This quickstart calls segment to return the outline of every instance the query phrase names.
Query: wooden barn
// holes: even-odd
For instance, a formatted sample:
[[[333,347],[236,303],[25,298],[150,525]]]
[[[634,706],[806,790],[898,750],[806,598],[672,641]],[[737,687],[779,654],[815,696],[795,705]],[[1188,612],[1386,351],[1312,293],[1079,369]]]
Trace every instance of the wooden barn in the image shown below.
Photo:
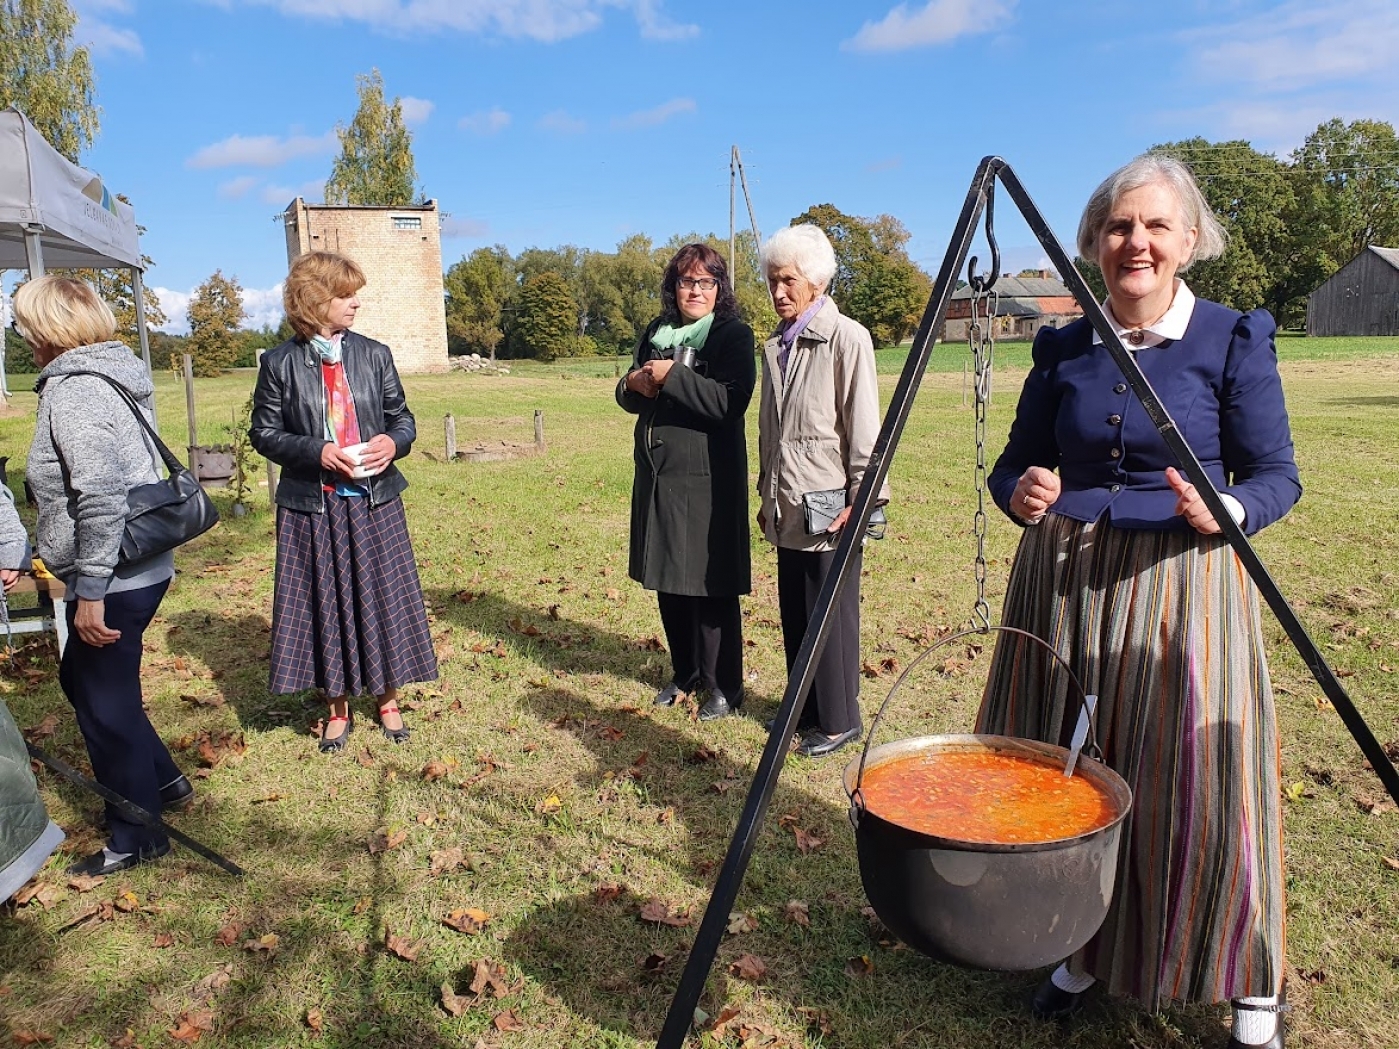
[[[1067,288],[1051,271],[1041,269],[1039,277],[1018,277],[1002,276],[995,283],[994,290],[999,296],[995,337],[1004,340],[1032,339],[1039,328],[1046,326],[1060,327],[1082,316],[1082,310]],[[963,287],[954,292],[950,301],[942,336],[943,342],[966,340],[970,316],[972,292],[970,287]]]
[[[1399,336],[1399,249],[1371,246],[1344,266],[1308,296],[1307,335],[1312,336]]]

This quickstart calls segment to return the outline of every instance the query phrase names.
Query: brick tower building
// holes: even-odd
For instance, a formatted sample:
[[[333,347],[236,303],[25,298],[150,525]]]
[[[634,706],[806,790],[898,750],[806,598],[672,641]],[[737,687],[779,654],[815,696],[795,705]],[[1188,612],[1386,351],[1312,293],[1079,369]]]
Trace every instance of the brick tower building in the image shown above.
[[[284,211],[288,263],[308,251],[323,250],[339,253],[358,263],[368,280],[359,297],[362,305],[354,329],[391,347],[399,372],[410,373],[446,371],[448,360],[439,213],[435,202],[403,207],[308,205],[299,196]]]

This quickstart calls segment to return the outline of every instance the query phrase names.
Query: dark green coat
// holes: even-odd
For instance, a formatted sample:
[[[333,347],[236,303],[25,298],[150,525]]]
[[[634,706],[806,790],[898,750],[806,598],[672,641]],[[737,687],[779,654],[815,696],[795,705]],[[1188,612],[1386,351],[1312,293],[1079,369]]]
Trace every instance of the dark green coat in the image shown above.
[[[634,441],[635,473],[631,507],[629,575],[646,588],[678,595],[715,597],[747,594],[751,588],[748,494],[749,482],[744,417],[757,379],[752,329],[736,318],[716,319],[693,368],[672,367],[658,396],[650,399],[627,389],[625,377],[616,387],[620,407],[638,416]],[[649,342],[661,320],[653,321],[637,346],[631,371],[662,355]]]

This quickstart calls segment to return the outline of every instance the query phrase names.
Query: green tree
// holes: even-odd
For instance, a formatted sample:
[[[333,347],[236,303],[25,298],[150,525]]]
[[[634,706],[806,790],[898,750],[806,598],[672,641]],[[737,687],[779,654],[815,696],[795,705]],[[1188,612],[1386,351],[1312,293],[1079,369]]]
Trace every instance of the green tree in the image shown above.
[[[577,304],[564,278],[557,273],[545,270],[530,277],[523,284],[520,293],[515,335],[523,356],[547,361],[574,355],[578,351],[579,338],[576,325],[578,312]]]
[[[580,270],[585,331],[601,348],[614,353],[631,350],[651,320],[661,312],[660,287],[669,255],[653,246],[650,237],[638,234],[624,239],[613,253],[589,252],[584,256]]]
[[[453,353],[480,353],[495,361],[497,348],[504,338],[504,313],[516,288],[514,260],[503,244],[492,248],[480,247],[450,268],[444,278],[449,347]]]
[[[66,0],[0,0],[0,108],[12,105],[24,112],[42,135],[61,153],[76,163],[98,133],[100,108],[94,102],[94,83],[88,50],[71,42],[77,18]]]
[[[410,133],[404,124],[401,101],[397,96],[391,104],[386,103],[381,73],[375,68],[371,74],[357,76],[359,107],[349,126],[337,124],[336,132],[342,149],[325,187],[326,203],[370,206],[408,206],[421,197],[415,190],[417,178]]]
[[[1391,123],[1361,119],[1348,124],[1337,118],[1322,123],[1291,156],[1291,182],[1295,201],[1284,217],[1291,234],[1289,265],[1275,292],[1279,320],[1298,324],[1305,316],[1305,296],[1370,245],[1394,246],[1399,243],[1399,140]]]
[[[1152,151],[1173,156],[1189,166],[1209,205],[1229,234],[1229,245],[1221,258],[1199,263],[1188,272],[1189,285],[1196,294],[1242,311],[1275,304],[1272,293],[1286,271],[1290,237],[1285,219],[1294,202],[1286,165],[1273,155],[1256,151],[1244,140],[1213,143],[1198,137],[1188,140],[1154,146]]]
[[[838,268],[829,290],[844,313],[868,328],[877,346],[897,344],[916,328],[931,290],[931,280],[908,257],[906,247],[910,234],[899,220],[887,214],[868,219],[847,215],[829,203],[814,206],[792,220],[792,224],[813,223],[824,230],[834,246]]]
[[[240,350],[239,328],[243,317],[242,290],[236,279],[224,277],[218,269],[195,292],[188,308],[190,331],[186,350],[192,355],[195,375],[216,376],[234,365]]]

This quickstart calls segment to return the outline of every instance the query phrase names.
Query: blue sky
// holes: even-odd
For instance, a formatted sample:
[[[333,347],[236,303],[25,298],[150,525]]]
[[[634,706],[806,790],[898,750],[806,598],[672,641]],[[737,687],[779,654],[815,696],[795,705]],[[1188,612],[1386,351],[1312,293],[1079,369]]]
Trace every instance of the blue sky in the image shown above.
[[[894,214],[911,230],[914,260],[935,273],[979,158],[996,152],[1010,161],[1062,240],[1071,243],[1081,202],[1108,171],[1156,142],[1192,137],[1244,140],[1284,156],[1329,117],[1399,120],[1399,81],[1391,73],[1399,45],[1399,4],[1391,0],[917,0],[896,6],[885,0],[252,0],[76,0],[79,39],[93,49],[103,129],[83,161],[134,202],[155,267],[148,276],[178,331],[189,291],[218,267],[244,284],[252,322],[276,321],[286,257],[279,212],[297,194],[318,202],[335,152],[334,127],[355,113],[355,75],[379,68],[389,94],[404,99],[422,188],[447,213],[444,266],[486,244],[611,249],[629,233],[727,232],[729,146],[742,150],[761,230],[769,232],[812,204],[828,202],[854,215]],[[1036,265],[1042,253],[1008,206],[999,215],[1000,239],[1012,267]]]

